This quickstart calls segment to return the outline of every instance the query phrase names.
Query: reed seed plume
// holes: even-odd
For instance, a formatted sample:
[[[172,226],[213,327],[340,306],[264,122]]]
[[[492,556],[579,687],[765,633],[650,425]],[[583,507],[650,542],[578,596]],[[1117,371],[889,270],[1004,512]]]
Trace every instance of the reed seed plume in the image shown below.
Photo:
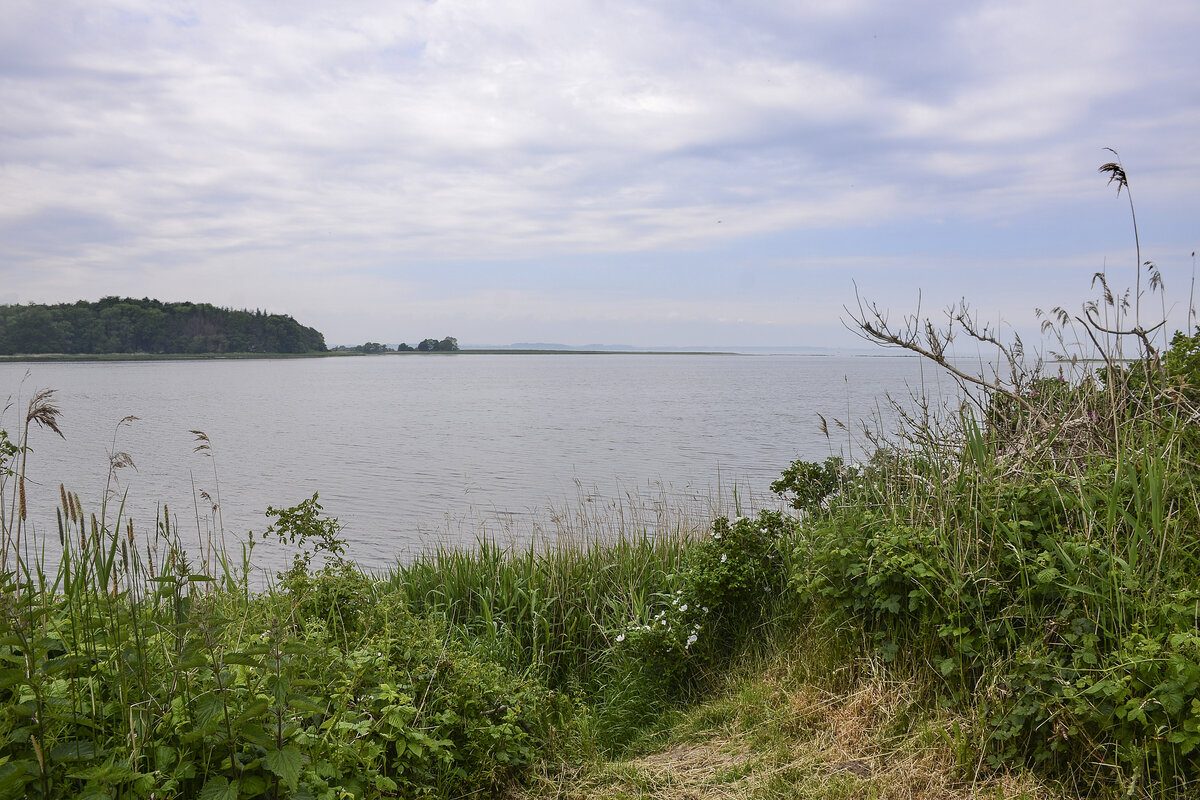
[[[131,455],[123,451],[110,454],[110,470],[117,470],[132,467],[136,472],[137,468]]]
[[[26,430],[30,423],[35,423],[41,428],[50,430],[65,439],[65,436],[59,426],[59,418],[62,412],[54,402],[54,396],[57,390],[45,389],[37,392],[29,402],[26,418]]]
[[[205,455],[211,455],[211,443],[209,437],[205,432],[198,430],[189,430],[195,437],[195,446],[193,452],[201,453]]]
[[[1108,162],[1100,166],[1098,169],[1100,173],[1108,175],[1108,185],[1117,184],[1117,195],[1120,196],[1122,189],[1128,189],[1128,182],[1126,173],[1122,166],[1119,162]],[[1109,148],[1104,148],[1115,155],[1116,151]]]

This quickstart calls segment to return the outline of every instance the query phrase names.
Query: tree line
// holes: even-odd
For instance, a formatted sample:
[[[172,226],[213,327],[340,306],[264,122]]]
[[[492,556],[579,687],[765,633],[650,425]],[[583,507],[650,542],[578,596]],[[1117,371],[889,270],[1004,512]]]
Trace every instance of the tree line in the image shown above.
[[[367,342],[361,345],[351,346],[339,345],[330,349],[335,352],[354,352],[370,354],[375,354],[393,352],[456,352],[460,350],[456,337],[446,337],[441,340],[430,338],[424,339],[415,347],[402,342],[393,349],[389,345],[376,342]]]
[[[169,303],[148,299],[121,298],[113,296],[94,302],[82,301],[52,305],[0,305],[0,354],[136,354],[310,353],[327,351],[324,336],[318,330],[301,325],[290,316],[263,312],[221,308],[205,303],[177,302]]]

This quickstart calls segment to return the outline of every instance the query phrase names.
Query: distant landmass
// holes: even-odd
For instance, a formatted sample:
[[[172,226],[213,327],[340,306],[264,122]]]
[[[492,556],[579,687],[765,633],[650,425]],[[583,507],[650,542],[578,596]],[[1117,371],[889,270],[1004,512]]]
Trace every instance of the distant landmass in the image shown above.
[[[464,345],[462,349],[512,350],[587,351],[627,352],[631,351],[678,352],[714,352],[752,354],[793,354],[834,355],[852,352],[841,348],[805,346],[640,346],[622,344],[601,344],[569,345],[558,343],[532,342],[524,342],[501,345],[488,345],[474,344]]]
[[[257,311],[223,309],[204,303],[178,302],[165,303],[158,300],[106,297],[97,302],[82,301],[52,305],[0,305],[0,355],[167,354],[171,355],[255,353],[272,354],[297,354],[327,352],[324,337],[318,330],[300,324],[290,316]]]

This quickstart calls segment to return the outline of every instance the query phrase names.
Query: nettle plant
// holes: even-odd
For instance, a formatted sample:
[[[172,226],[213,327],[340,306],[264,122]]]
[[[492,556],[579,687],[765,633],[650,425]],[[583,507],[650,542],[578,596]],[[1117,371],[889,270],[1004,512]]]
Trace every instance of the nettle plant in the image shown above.
[[[346,634],[360,628],[362,615],[372,591],[371,584],[346,556],[346,541],[341,534],[341,523],[337,518],[325,515],[316,492],[312,497],[292,507],[281,509],[268,507],[266,514],[274,520],[262,535],[263,541],[272,538],[300,549],[294,554],[291,569],[276,574],[283,589],[294,598],[296,609],[295,618],[300,621],[321,619]],[[320,567],[314,570],[314,561],[320,563]]]

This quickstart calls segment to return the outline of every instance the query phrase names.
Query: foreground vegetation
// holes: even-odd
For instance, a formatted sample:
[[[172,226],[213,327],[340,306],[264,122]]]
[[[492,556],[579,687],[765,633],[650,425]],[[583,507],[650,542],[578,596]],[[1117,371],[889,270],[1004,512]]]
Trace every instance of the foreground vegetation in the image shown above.
[[[942,328],[920,319],[897,331],[868,304],[857,321],[867,338],[922,353],[947,368],[954,334],[997,348],[1005,373],[963,377],[965,404],[941,410],[927,403],[904,412],[896,429],[872,434],[876,452],[866,463],[796,462],[774,486],[790,510],[645,529],[575,531],[554,547],[445,549],[381,576],[366,575],[349,562],[338,522],[323,515],[317,496],[271,514],[267,535],[292,545],[296,560],[266,591],[250,592],[252,552],[189,554],[167,513],[146,542],[111,508],[87,515],[74,494],[60,490],[59,563],[40,562],[25,526],[24,475],[31,430],[58,431],[52,392],[34,395],[15,434],[0,442],[0,797],[152,797],[251,798],[460,797],[504,791],[529,797],[869,797],[1186,798],[1200,785],[1200,328],[1156,348],[1157,330],[1140,323],[1141,271],[1136,291],[1120,297],[1100,275],[1101,297],[1075,317],[1056,308],[1046,329],[1061,341],[1091,341],[1087,364],[1049,374],[958,310]]]
[[[109,510],[86,516],[76,496],[63,490],[59,515],[63,559],[47,574],[27,552],[20,488],[29,428],[58,422],[50,394],[34,397],[15,443],[4,438],[7,489],[0,601],[0,797],[451,797],[524,784],[528,793],[586,797],[663,796],[689,785],[693,796],[817,797],[900,796],[1190,796],[1200,775],[1200,655],[1195,434],[1200,334],[1177,338],[1165,361],[1149,373],[1142,362],[1082,384],[1039,378],[1016,407],[998,401],[983,420],[960,416],[960,448],[881,449],[868,465],[794,463],[775,486],[798,512],[716,520],[706,532],[681,527],[514,551],[486,541],[473,550],[438,550],[383,577],[365,575],[346,559],[337,521],[323,516],[316,497],[273,514],[267,534],[295,545],[297,559],[267,592],[249,592],[248,558],[190,558],[166,516],[148,543]]]

